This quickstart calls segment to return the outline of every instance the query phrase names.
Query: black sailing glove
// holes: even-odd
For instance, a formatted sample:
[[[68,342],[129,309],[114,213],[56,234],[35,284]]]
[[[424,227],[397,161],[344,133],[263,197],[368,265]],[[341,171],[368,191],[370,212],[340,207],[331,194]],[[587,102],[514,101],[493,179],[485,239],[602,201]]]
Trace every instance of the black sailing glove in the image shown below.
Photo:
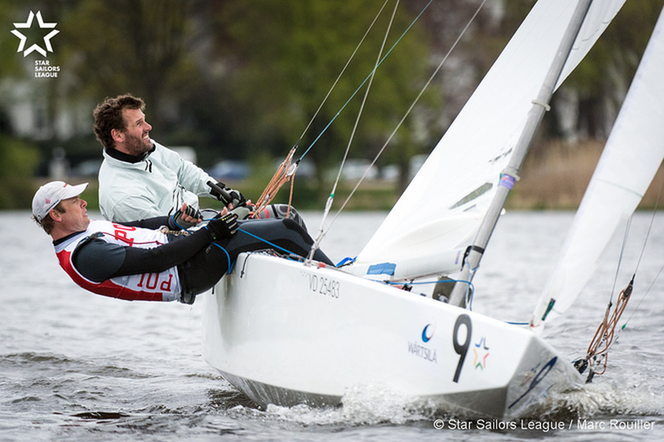
[[[216,198],[220,201],[226,206],[231,204],[235,207],[241,206],[246,204],[246,198],[238,191],[232,189],[228,187],[222,182],[213,183],[210,181],[208,181],[208,185],[211,189],[210,193]]]
[[[210,232],[212,236],[213,240],[217,240],[231,237],[235,234],[239,227],[237,221],[237,216],[232,213],[228,213],[220,218],[211,220],[206,227]]]
[[[184,213],[179,209],[173,216],[169,217],[168,221],[168,225],[171,230],[187,229],[191,227],[196,225],[196,223],[185,221],[182,219],[183,213],[199,220],[203,220],[200,211],[190,206],[187,206]]]

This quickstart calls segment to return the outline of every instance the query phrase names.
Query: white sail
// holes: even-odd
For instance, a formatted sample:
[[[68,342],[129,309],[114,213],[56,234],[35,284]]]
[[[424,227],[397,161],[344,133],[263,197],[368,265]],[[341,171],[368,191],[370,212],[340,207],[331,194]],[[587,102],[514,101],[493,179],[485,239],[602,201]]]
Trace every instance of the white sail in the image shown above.
[[[614,233],[618,225],[633,213],[649,186],[664,157],[664,83],[661,76],[664,71],[664,13],[660,16],[594,174],[574,220],[556,268],[545,288],[531,320],[532,326],[537,327],[556,316],[563,312],[572,304],[588,281],[602,252]]]
[[[237,388],[265,407],[271,403],[284,406],[300,404],[336,406],[349,391],[378,385],[409,398],[422,398],[429,404],[455,413],[468,409],[471,415],[505,419],[532,415],[551,394],[567,390],[583,381],[577,370],[539,336],[523,328],[386,284],[365,279],[340,269],[259,253],[240,253],[234,271],[225,276],[204,299],[204,351],[206,360]],[[363,254],[370,260],[348,267],[376,275],[421,275],[453,266],[459,259],[456,249],[472,239],[502,171],[540,87],[550,89],[554,80],[543,82],[550,65],[550,79],[557,78],[561,63],[551,63],[558,46],[566,54],[573,35],[579,35],[575,60],[580,59],[624,1],[597,1],[589,19],[591,24],[576,33],[590,1],[541,0],[422,170]],[[578,62],[571,61],[567,73]]]
[[[357,258],[355,268],[361,272],[374,264],[389,263],[376,271],[391,274],[394,279],[455,271],[460,263],[459,255],[472,240],[494,194],[502,171],[508,162],[515,144],[552,61],[578,1],[574,0],[539,0],[526,19],[381,226]],[[623,4],[625,0],[607,0],[593,3],[561,76],[560,82],[571,72],[585,55]]]

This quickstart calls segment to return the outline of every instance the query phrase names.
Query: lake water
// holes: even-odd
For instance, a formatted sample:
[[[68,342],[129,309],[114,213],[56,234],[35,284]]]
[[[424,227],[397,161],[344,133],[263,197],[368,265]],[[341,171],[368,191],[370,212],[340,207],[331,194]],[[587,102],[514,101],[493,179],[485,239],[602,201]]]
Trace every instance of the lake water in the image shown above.
[[[319,409],[302,406],[259,409],[207,365],[201,355],[201,301],[190,307],[176,303],[131,303],[89,294],[73,284],[57,265],[49,238],[31,221],[27,212],[0,212],[0,271],[3,288],[0,305],[0,441],[58,441],[62,440],[145,441],[289,440],[294,441],[360,440],[365,441],[438,440],[490,440],[553,439],[579,441],[604,440],[664,440],[664,378],[659,371],[664,359],[664,276],[656,278],[664,263],[664,214],[659,214],[637,273],[637,286],[621,322],[628,324],[610,351],[608,372],[574,393],[554,399],[544,417],[518,422],[516,429],[489,430],[469,421],[414,407],[379,391],[352,392],[340,408]],[[509,321],[527,321],[557,254],[572,217],[570,213],[513,213],[507,213],[499,223],[477,277],[473,310]],[[571,360],[583,355],[604,313],[615,278],[621,242],[617,240],[610,248],[595,277],[570,311],[545,329],[545,337]],[[322,247],[334,261],[356,255],[385,215],[381,213],[349,214],[339,216]],[[623,286],[636,265],[652,215],[639,213],[632,224],[629,247],[625,248],[619,286]],[[319,213],[304,213],[310,232],[318,231]],[[444,429],[434,429],[434,422],[443,423]]]

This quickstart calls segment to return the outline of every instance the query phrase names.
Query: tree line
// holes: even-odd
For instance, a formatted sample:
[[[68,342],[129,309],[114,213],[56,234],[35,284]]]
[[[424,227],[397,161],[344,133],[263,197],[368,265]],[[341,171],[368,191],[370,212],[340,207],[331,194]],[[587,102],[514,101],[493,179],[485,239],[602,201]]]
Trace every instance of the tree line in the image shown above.
[[[106,97],[129,92],[147,101],[146,117],[153,126],[151,136],[166,146],[194,146],[201,166],[207,167],[219,159],[240,159],[255,163],[285,156],[294,144],[316,165],[318,186],[325,186],[324,172],[343,156],[356,123],[358,128],[350,146],[350,157],[372,159],[482,1],[476,0],[414,0],[401,2],[378,0],[331,1],[325,0],[55,0],[0,0],[0,92],[0,207],[28,207],[33,189],[25,184],[49,158],[52,146],[60,146],[74,159],[100,157],[101,147],[92,134],[92,108]],[[401,172],[400,188],[406,184],[409,159],[415,154],[426,154],[433,147],[533,5],[534,0],[489,0],[440,72],[394,138],[378,165],[398,164]],[[560,113],[552,112],[539,136],[546,138],[572,139],[606,137],[649,37],[664,0],[628,1],[603,37],[555,97],[573,118],[571,122]],[[30,11],[41,11],[45,21],[56,22],[60,33],[52,39],[54,50],[48,57],[51,64],[61,66],[61,76],[49,79],[32,79],[30,58],[16,53],[18,39],[10,33],[14,23],[24,21]],[[9,112],[17,104],[16,84],[29,89],[19,99],[40,104],[43,129],[40,136],[17,136]],[[58,115],[67,112],[74,115],[73,131],[58,124]],[[357,46],[357,51],[330,94],[326,96]],[[389,52],[372,79],[369,75],[377,61]],[[372,92],[362,100],[370,83]]]

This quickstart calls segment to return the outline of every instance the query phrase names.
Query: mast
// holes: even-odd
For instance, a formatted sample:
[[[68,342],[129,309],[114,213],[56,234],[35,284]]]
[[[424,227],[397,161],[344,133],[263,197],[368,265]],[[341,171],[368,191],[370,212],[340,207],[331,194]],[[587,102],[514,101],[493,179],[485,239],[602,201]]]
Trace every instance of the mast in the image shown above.
[[[449,304],[465,307],[468,290],[476,270],[479,266],[481,259],[515,181],[519,179],[518,174],[545,112],[550,109],[549,102],[564,66],[593,0],[580,0],[573,14],[555,57],[539,92],[528,115],[525,126],[517,142],[512,156],[508,165],[501,174],[500,181],[495,195],[478,231],[477,235],[472,245],[468,247],[464,260],[461,275],[450,296]]]

